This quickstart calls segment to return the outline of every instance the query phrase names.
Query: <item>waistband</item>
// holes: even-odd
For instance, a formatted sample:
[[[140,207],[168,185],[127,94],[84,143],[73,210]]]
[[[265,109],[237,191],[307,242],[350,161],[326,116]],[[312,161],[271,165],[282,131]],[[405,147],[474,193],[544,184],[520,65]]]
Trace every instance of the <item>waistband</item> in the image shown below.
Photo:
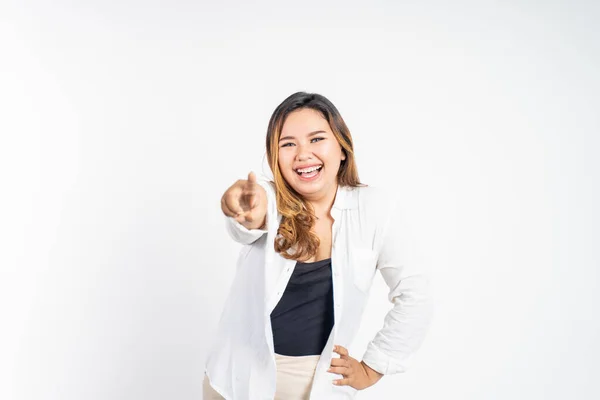
[[[318,362],[320,358],[320,355],[296,356],[292,356],[282,355],[275,353],[275,360],[278,368],[292,366],[296,368],[308,369],[309,370],[314,371]]]

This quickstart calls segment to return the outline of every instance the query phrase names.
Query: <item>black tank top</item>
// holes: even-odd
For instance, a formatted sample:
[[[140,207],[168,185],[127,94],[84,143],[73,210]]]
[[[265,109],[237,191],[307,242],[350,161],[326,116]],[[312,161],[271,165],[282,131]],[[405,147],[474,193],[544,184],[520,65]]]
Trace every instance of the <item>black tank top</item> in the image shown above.
[[[309,263],[297,262],[295,269],[281,298],[271,314],[271,320],[275,353],[290,356],[321,355],[334,324],[333,305],[333,293],[331,267],[331,258]]]

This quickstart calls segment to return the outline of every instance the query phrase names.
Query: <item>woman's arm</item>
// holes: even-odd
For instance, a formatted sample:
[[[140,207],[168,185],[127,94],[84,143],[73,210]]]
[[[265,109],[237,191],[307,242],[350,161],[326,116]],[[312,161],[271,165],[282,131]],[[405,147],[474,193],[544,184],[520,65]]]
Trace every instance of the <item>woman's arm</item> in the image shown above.
[[[388,208],[388,217],[384,219],[388,225],[384,228],[377,266],[390,290],[388,296],[394,307],[386,314],[383,327],[369,344],[362,361],[375,371],[385,375],[403,372],[407,369],[411,358],[422,343],[428,330],[433,313],[433,301],[430,293],[428,268],[421,256],[406,220],[402,214],[403,210],[394,200]]]

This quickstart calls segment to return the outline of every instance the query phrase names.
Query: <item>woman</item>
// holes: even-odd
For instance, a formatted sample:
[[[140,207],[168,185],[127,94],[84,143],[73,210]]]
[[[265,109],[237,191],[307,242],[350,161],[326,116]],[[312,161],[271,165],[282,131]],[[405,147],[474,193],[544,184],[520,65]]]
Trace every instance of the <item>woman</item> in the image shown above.
[[[428,278],[407,233],[405,223],[393,198],[384,192],[359,183],[351,135],[334,104],[321,95],[298,92],[285,99],[273,113],[267,130],[266,151],[275,182],[259,180],[251,172],[246,180],[239,180],[224,193],[221,203],[229,234],[244,245],[240,253],[236,276],[220,320],[217,338],[207,361],[204,388],[204,399],[350,399],[358,391],[374,384],[384,375],[404,372],[410,358],[422,342],[432,314],[432,303],[428,291]],[[347,352],[358,329],[375,271],[380,271],[389,288],[389,299],[394,305],[385,318],[383,327],[370,343],[360,362]]]

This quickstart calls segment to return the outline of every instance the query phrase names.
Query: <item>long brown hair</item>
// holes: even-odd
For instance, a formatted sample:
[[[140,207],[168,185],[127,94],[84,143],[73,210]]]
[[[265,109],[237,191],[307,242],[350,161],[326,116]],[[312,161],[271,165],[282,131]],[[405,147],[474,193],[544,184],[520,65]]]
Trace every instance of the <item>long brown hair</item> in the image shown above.
[[[317,111],[326,119],[334,135],[346,156],[341,162],[337,177],[338,186],[356,187],[361,185],[359,180],[357,168],[355,161],[352,137],[348,128],[336,107],[326,97],[315,93],[297,92],[285,99],[274,111],[269,122],[266,139],[266,149],[269,165],[273,173],[276,192],[277,208],[282,217],[275,243],[275,251],[281,254],[286,259],[307,260],[316,254],[320,242],[318,236],[310,231],[315,223],[316,217],[312,206],[301,197],[285,180],[280,170],[278,161],[279,149],[278,143],[284,123],[288,115],[294,111],[307,108]]]

